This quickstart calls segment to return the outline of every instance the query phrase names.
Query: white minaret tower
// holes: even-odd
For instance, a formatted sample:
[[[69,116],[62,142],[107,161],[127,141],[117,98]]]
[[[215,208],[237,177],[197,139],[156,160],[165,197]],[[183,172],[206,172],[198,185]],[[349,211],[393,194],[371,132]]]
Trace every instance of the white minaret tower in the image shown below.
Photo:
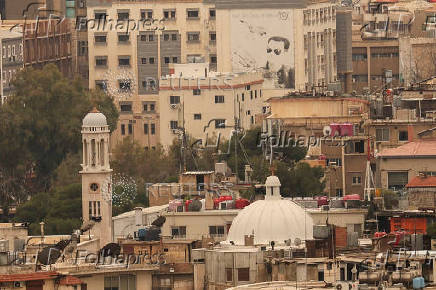
[[[82,213],[83,223],[92,219],[97,221],[91,232],[99,241],[100,248],[111,242],[113,237],[112,220],[112,170],[109,163],[109,146],[110,132],[106,117],[95,108],[91,112],[87,114],[83,120],[82,130],[83,156],[82,171],[79,172],[82,176]]]

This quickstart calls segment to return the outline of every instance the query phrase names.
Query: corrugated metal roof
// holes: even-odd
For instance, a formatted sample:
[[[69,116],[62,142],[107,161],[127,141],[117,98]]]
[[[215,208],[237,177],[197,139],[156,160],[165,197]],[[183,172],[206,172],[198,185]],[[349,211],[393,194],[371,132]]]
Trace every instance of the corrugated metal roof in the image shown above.
[[[432,140],[430,141],[418,141],[410,142],[401,146],[394,148],[390,148],[384,150],[377,156],[383,158],[395,158],[418,157],[427,157],[436,158],[436,141]]]
[[[407,188],[422,187],[436,187],[436,176],[432,176],[422,177],[418,176],[414,178],[406,185]]]
[[[30,273],[16,274],[12,274],[0,275],[0,282],[13,282],[18,281],[16,282],[23,281],[27,281],[42,280],[53,279],[57,278],[60,274],[54,271],[49,271],[51,272],[36,272]]]
[[[203,175],[212,174],[215,172],[213,171],[186,171],[188,172],[184,172],[183,175]]]

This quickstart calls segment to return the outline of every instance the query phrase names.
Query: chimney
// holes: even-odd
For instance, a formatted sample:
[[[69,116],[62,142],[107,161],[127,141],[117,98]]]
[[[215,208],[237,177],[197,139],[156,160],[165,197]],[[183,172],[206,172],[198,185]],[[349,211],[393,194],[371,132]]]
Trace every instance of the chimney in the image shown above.
[[[205,195],[205,210],[210,210],[214,209],[213,195],[214,194],[210,192],[206,192]]]
[[[414,138],[414,130],[413,125],[408,125],[408,142],[413,142]]]
[[[41,238],[44,238],[44,227],[45,223],[43,221],[41,222],[40,223],[40,228]]]

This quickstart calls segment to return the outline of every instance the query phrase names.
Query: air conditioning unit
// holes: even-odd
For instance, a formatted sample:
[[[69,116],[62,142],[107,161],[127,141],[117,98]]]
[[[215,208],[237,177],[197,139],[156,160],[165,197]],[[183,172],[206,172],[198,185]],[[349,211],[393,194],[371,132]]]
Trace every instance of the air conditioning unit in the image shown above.
[[[179,105],[180,104],[170,104],[170,108],[173,109],[178,109]]]
[[[176,129],[171,129],[172,134],[178,134],[178,130]]]
[[[24,287],[24,282],[20,281],[15,281],[14,284],[14,288],[20,288]]]

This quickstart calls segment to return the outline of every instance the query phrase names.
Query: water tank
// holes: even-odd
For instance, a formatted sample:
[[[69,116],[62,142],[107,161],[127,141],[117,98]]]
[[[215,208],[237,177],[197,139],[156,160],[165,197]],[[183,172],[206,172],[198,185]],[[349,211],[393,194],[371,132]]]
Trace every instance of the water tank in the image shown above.
[[[344,203],[346,203],[346,207],[347,209],[356,208],[360,208],[361,206],[361,201],[359,200],[348,200]]]
[[[343,200],[330,200],[329,204],[330,208],[343,208],[345,207],[344,202]]]
[[[340,136],[352,136],[354,135],[353,128],[353,124],[349,123],[345,123],[340,125]]]
[[[9,252],[9,241],[7,240],[0,240],[0,252]]]
[[[417,277],[413,279],[413,288],[416,289],[421,289],[425,287],[425,281],[423,277]]]
[[[314,225],[313,228],[313,238],[318,239],[327,239],[329,235],[329,227],[326,225]]]
[[[160,237],[161,231],[159,227],[155,226],[148,226],[144,228],[138,230],[138,239],[141,241],[156,241],[160,239]]]
[[[191,212],[197,212],[201,210],[202,209],[202,205],[201,201],[197,200],[193,200],[192,202],[188,204],[188,211]]]

